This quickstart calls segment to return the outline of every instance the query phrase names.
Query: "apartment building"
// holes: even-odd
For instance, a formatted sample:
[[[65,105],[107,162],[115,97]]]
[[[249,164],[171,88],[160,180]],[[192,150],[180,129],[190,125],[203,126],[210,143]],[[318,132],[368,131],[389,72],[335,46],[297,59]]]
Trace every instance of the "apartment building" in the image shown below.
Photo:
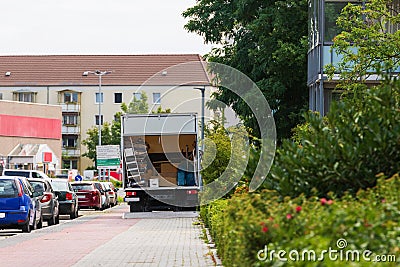
[[[184,54],[180,55],[78,55],[20,56],[0,56],[0,99],[15,101],[56,105],[62,106],[62,167],[66,169],[77,169],[81,172],[94,164],[89,159],[81,156],[86,150],[81,141],[85,139],[87,130],[101,123],[112,121],[116,112],[121,111],[121,104],[130,102],[135,95],[138,99],[143,91],[148,97],[148,103],[151,110],[156,110],[161,106],[163,110],[168,108],[175,112],[196,112],[201,115],[201,88],[205,88],[205,99],[209,99],[212,89],[209,78],[205,70],[200,56],[195,54]],[[101,77],[94,72],[98,71],[105,72]],[[212,115],[210,111],[206,110],[206,117]]]
[[[334,37],[341,32],[336,22],[343,8],[349,3],[361,5],[365,5],[368,1],[364,0],[308,0],[309,8],[308,13],[309,17],[308,22],[309,31],[308,38],[309,47],[308,54],[308,76],[307,83],[309,87],[309,109],[313,111],[318,111],[321,115],[325,115],[330,108],[331,102],[340,98],[340,92],[334,91],[340,75],[336,75],[333,80],[328,80],[323,68],[328,64],[336,65],[341,61],[342,57],[336,50],[332,48]],[[400,10],[400,0],[394,0],[392,3],[393,10]],[[387,31],[394,32],[399,29],[399,25],[389,25]],[[379,77],[372,76],[368,82],[372,84],[379,82]]]

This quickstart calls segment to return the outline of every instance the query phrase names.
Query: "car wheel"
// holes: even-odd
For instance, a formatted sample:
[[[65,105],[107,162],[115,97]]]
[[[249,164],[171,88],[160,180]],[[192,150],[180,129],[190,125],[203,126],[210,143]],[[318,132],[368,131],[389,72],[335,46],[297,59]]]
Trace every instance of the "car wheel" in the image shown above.
[[[71,214],[70,212],[70,219],[75,219],[76,218],[76,214],[74,210]]]
[[[78,217],[78,209],[75,208],[73,212],[71,213],[70,214],[70,219],[74,219]]]
[[[39,223],[37,221],[36,215],[37,215],[35,211],[35,213],[32,227],[32,230],[34,230],[38,229],[38,225]]]
[[[51,226],[56,224],[56,217],[54,213],[53,216],[46,222],[48,222],[48,226]]]
[[[30,211],[28,214],[28,218],[26,223],[22,226],[22,232],[27,233],[31,232],[30,219]]]
[[[42,216],[41,216],[39,221],[36,226],[36,229],[41,229],[43,226],[43,220]]]

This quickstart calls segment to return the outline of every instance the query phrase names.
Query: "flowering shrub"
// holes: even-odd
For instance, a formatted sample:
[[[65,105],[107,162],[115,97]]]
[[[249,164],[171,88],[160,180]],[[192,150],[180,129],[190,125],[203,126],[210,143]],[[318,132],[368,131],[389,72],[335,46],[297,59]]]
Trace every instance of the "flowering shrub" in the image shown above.
[[[201,208],[201,216],[211,230],[211,235],[215,241],[224,266],[281,266],[285,263],[277,260],[265,261],[259,259],[259,252],[267,246],[269,250],[301,251],[306,249],[313,250],[318,253],[329,248],[338,249],[337,241],[344,238],[347,242],[347,249],[363,251],[369,250],[376,254],[395,255],[400,262],[400,227],[399,223],[400,215],[400,176],[396,174],[388,180],[383,175],[378,181],[378,185],[371,189],[359,191],[356,196],[346,195],[339,199],[334,197],[330,198],[306,197],[302,195],[296,198],[283,198],[273,191],[265,190],[259,193],[251,193],[235,195],[230,199],[216,201],[209,205]],[[326,256],[323,262],[308,262],[303,261],[287,262],[288,266],[339,266],[350,265],[359,266],[360,262],[330,261]],[[384,266],[396,266],[396,263],[388,263]]]

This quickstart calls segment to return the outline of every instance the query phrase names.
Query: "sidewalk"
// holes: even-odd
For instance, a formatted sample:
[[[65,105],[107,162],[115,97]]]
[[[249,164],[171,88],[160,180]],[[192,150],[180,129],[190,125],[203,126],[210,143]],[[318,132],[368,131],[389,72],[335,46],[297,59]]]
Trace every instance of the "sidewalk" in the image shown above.
[[[77,262],[74,266],[78,267],[97,266],[191,266],[215,266],[209,254],[209,250],[201,238],[201,231],[200,227],[193,224],[196,220],[196,213],[174,213],[170,212],[148,213],[129,213],[126,206],[126,212],[123,219],[121,213],[121,220],[130,220],[129,218],[133,218],[138,221],[127,230],[117,235],[109,241],[98,247]]]
[[[197,214],[192,212],[129,213],[129,208],[125,203],[102,212],[96,211],[88,211],[85,215],[73,220],[67,220],[58,225],[43,228],[27,234],[22,233],[0,240],[0,267],[45,266],[57,266],[61,267],[78,266],[90,267],[95,266],[144,266],[148,267],[157,266],[198,266],[203,267],[214,266],[207,246],[201,238],[201,227],[192,223],[197,221]]]

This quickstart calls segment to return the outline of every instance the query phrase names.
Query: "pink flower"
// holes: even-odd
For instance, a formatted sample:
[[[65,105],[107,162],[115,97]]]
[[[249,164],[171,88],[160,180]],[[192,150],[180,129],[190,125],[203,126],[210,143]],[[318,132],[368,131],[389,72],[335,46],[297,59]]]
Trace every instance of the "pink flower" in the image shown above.
[[[328,205],[332,205],[333,204],[333,200],[328,200],[327,203]]]
[[[264,226],[262,228],[262,232],[266,233],[268,231],[268,227]]]
[[[289,220],[293,218],[293,217],[290,213],[286,215],[286,218]]]
[[[299,213],[302,209],[302,207],[301,206],[297,206],[296,208],[296,212]]]
[[[381,201],[381,203],[386,203],[386,199],[384,197]]]
[[[326,198],[321,198],[320,201],[321,205],[324,205],[328,203],[326,202],[328,202]]]

